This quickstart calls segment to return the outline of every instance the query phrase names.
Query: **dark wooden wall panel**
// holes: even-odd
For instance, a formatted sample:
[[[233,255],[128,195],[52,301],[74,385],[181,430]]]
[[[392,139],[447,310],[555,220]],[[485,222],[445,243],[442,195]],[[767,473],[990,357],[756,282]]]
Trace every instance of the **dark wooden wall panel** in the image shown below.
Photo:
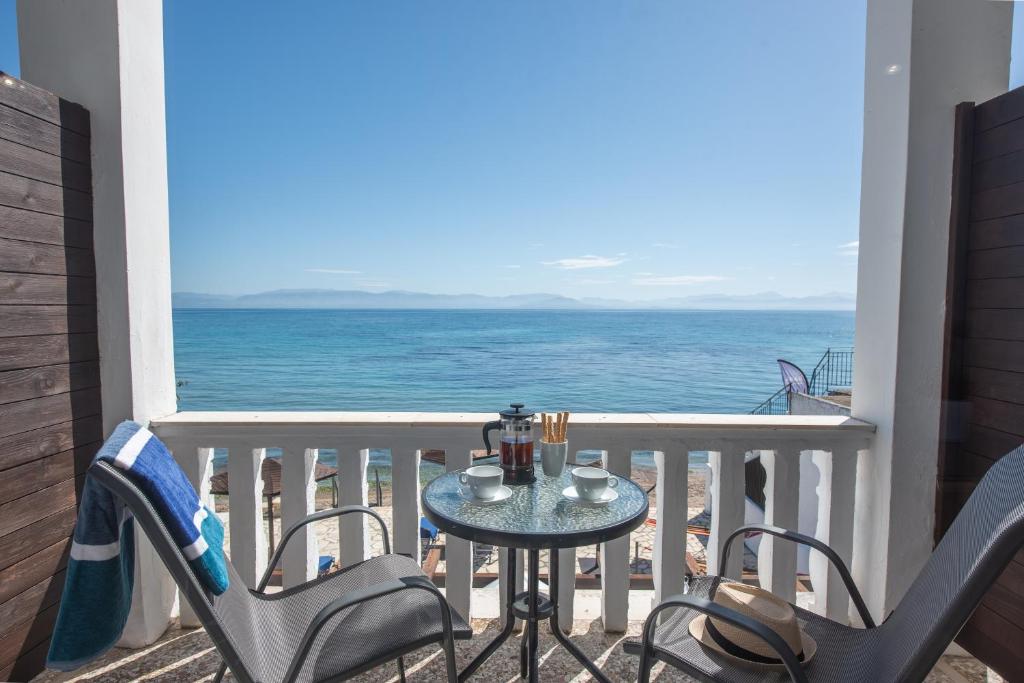
[[[950,242],[950,277],[947,295],[947,367],[942,386],[947,405],[937,487],[936,538],[941,537],[987,470],[1001,457],[1024,442],[1024,90],[1019,89],[980,105],[961,104],[957,113]],[[987,594],[957,641],[1009,680],[1024,680],[1024,555],[1018,555]]]
[[[84,109],[14,78],[11,86],[6,76],[0,91],[0,680],[28,680],[41,671],[59,604],[84,472],[102,439],[93,246],[89,115]]]

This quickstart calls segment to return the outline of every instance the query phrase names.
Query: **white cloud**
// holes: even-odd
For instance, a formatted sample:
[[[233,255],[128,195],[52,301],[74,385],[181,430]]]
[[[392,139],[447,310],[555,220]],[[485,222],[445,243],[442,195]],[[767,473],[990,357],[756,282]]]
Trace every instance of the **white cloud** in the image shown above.
[[[313,273],[346,275],[354,275],[361,274],[362,271],[357,270],[322,268],[307,268],[304,272]]]
[[[389,288],[390,284],[383,282],[358,282],[357,285],[368,289],[380,289]]]
[[[680,248],[678,244],[662,242],[656,242],[651,245],[653,248],[676,249]]]
[[[606,257],[593,255],[589,255],[573,258],[565,258],[553,261],[542,262],[543,265],[551,266],[567,270],[587,269],[596,268],[606,268],[620,265],[625,262],[624,254],[620,254],[614,257]]]
[[[857,256],[859,252],[859,241],[851,241],[838,246],[837,248],[840,254],[848,256]]]
[[[505,265],[502,267],[509,269],[517,269],[521,268],[521,265],[517,264],[508,264],[510,265]]]
[[[637,277],[632,280],[632,284],[638,286],[683,286],[725,281],[731,279],[724,276],[714,275],[673,275],[671,276],[655,276]]]

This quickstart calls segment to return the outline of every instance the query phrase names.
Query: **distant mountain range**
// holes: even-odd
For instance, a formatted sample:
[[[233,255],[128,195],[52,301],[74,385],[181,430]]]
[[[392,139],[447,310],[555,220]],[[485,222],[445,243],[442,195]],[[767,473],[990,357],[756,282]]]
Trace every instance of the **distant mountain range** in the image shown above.
[[[851,294],[835,292],[805,297],[787,297],[775,292],[766,292],[748,295],[707,294],[645,301],[593,298],[576,299],[559,295],[542,293],[501,296],[489,296],[469,294],[452,295],[402,291],[371,292],[355,290],[286,289],[244,295],[221,295],[185,292],[173,293],[173,308],[232,309],[515,309],[554,310],[565,309],[598,310],[854,310],[855,298]]]

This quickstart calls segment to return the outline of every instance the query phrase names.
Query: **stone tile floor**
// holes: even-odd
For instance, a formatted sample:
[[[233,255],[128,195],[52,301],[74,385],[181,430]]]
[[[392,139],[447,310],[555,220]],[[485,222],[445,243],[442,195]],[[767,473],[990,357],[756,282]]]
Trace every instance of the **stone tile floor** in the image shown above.
[[[114,649],[96,662],[72,674],[47,672],[33,680],[37,683],[152,681],[168,683],[211,681],[219,663],[219,657],[204,631],[172,627],[159,641],[147,648],[139,650]],[[628,634],[605,634],[599,621],[575,621],[572,640],[596,662],[613,681],[635,681],[637,676],[637,659],[622,652],[621,642],[626,636],[639,634],[642,623],[630,622]],[[580,683],[593,680],[567,652],[556,644],[547,627],[541,626],[541,680]],[[997,676],[989,677],[984,666],[972,658],[947,656],[943,658],[926,680],[935,683],[953,683],[1001,681]],[[512,638],[470,679],[482,683],[511,683],[518,680],[518,639]],[[444,659],[439,648],[429,646],[406,657],[408,681],[444,681]],[[497,632],[497,620],[473,620],[475,638],[457,643],[457,657],[460,670],[484,647]],[[393,664],[352,679],[360,683],[397,682],[397,669]],[[653,680],[666,682],[692,680],[678,672],[659,665],[654,671]]]

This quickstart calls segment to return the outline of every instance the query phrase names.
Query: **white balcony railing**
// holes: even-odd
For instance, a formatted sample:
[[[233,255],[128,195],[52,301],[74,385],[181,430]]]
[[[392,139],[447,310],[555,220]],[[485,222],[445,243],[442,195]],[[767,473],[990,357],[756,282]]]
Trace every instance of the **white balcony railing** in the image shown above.
[[[745,453],[759,451],[766,469],[765,522],[795,529],[798,521],[801,452],[810,451],[817,471],[817,535],[849,563],[852,550],[857,451],[868,448],[874,427],[859,420],[836,416],[768,416],[681,414],[574,414],[568,435],[572,450],[600,450],[605,467],[618,475],[630,476],[632,451],[655,451],[657,512],[653,572],[656,599],[682,589],[685,571],[689,452],[707,451],[714,475],[711,482],[712,519],[707,558],[707,572],[739,577],[743,553],[734,548],[727,568],[719,567],[719,542],[744,521]],[[209,493],[213,448],[228,449],[229,495],[229,553],[243,580],[254,586],[267,564],[267,540],[264,532],[261,463],[268,447],[282,450],[281,518],[284,527],[315,509],[314,466],[319,448],[337,450],[340,504],[366,504],[369,449],[390,449],[392,457],[393,550],[419,558],[420,450],[444,449],[448,470],[469,466],[472,450],[481,448],[480,429],[491,414],[282,412],[185,412],[152,422],[152,429],[167,443],[201,495]],[[625,537],[604,544],[601,550],[602,613],[606,631],[626,629],[629,583],[629,538]],[[795,600],[797,550],[792,544],[763,537],[757,556],[761,585],[790,600]],[[446,552],[446,593],[451,603],[464,617],[470,614],[472,590],[472,554],[469,542],[448,536]],[[814,611],[845,621],[850,603],[838,575],[812,556]],[[312,528],[289,544],[283,559],[283,584],[288,587],[313,577],[316,571],[316,536]],[[350,515],[339,521],[339,562],[346,567],[367,557],[370,548],[366,515]],[[571,605],[576,561],[563,557],[562,604]]]

